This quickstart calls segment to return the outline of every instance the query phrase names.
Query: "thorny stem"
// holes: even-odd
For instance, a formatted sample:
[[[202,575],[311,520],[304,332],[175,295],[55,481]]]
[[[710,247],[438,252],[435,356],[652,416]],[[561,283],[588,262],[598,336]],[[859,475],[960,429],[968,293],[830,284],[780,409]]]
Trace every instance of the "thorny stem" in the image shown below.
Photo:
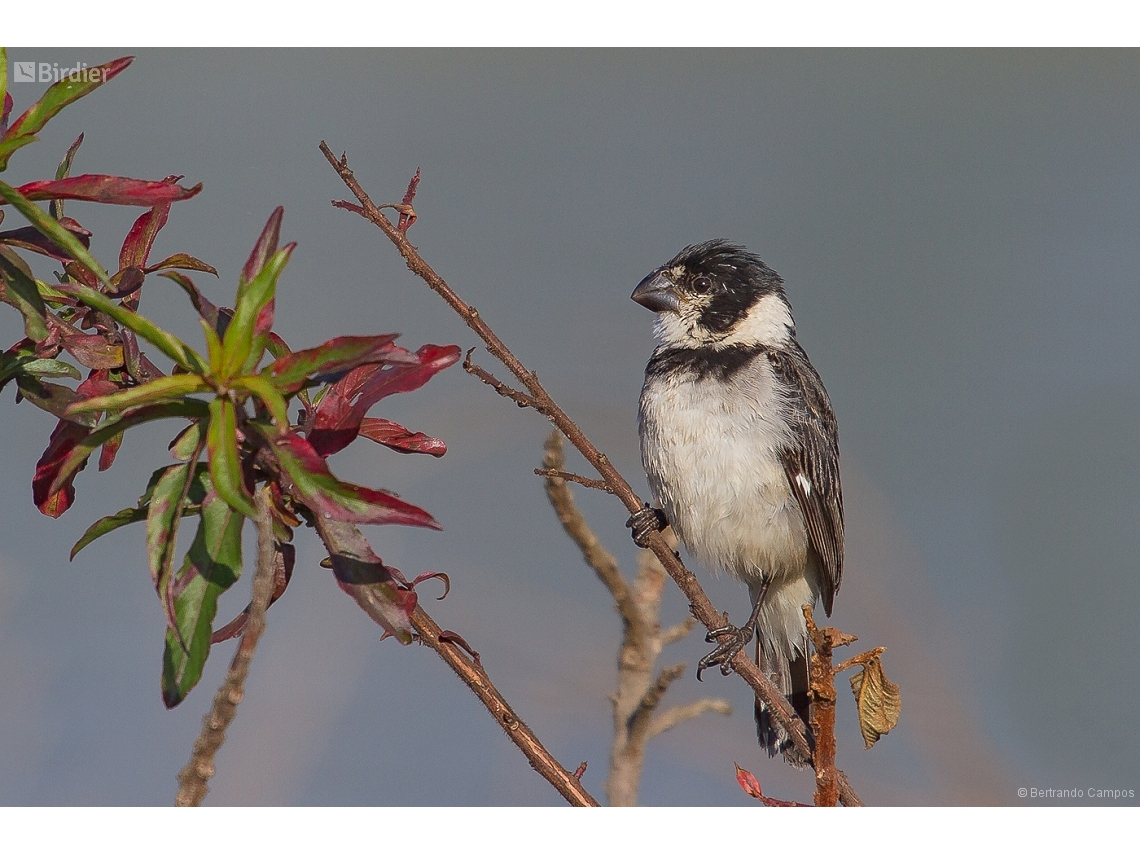
[[[270,505],[269,487],[258,490],[255,496],[257,511],[258,555],[248,619],[226,677],[216,693],[211,710],[203,719],[201,732],[195,742],[190,759],[178,776],[179,786],[175,801],[175,806],[199,806],[208,792],[208,782],[215,772],[215,755],[225,740],[227,730],[234,718],[244,693],[244,685],[255,650],[265,627],[265,615],[274,587],[276,549]]]
[[[319,149],[360,204],[360,214],[382,230],[403,257],[409,270],[420,278],[445,301],[484,342],[489,352],[511,371],[526,389],[535,409],[552,422],[598,472],[631,514],[646,506],[605,455],[598,450],[577,425],[555,402],[533,373],[507,347],[484,321],[475,307],[465,303],[420,255],[407,238],[383,213],[362,188],[348,165],[347,156],[336,157],[323,140]],[[742,649],[731,660],[732,668],[767,706],[805,756],[812,756],[805,727],[785,698]],[[726,617],[713,606],[693,573],[688,570],[658,532],[651,532],[647,539],[649,546],[689,601],[691,613],[710,630],[722,628],[727,624]],[[842,800],[845,805],[861,803],[840,774]]]

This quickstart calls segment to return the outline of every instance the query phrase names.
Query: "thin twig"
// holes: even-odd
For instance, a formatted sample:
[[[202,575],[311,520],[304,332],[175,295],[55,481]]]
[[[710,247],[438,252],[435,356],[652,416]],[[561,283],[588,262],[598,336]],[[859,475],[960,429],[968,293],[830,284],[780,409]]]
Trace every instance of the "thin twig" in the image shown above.
[[[534,474],[547,478],[573,482],[589,488],[613,494],[612,488],[602,480],[598,479],[592,479],[558,469],[542,468],[535,468]]]
[[[175,801],[176,806],[199,806],[208,792],[208,782],[215,772],[215,756],[225,739],[227,730],[236,715],[238,705],[243,697],[245,680],[259,640],[265,628],[265,614],[273,591],[276,560],[276,551],[268,486],[256,492],[258,555],[248,619],[225,679],[216,693],[211,711],[204,717],[201,732],[195,742],[190,759],[178,776],[180,786]]]
[[[499,395],[511,399],[521,408],[533,408],[542,412],[542,408],[538,401],[514,389],[496,378],[489,372],[472,362],[470,357],[475,348],[471,348],[467,353],[462,366],[466,372],[476,377],[484,383],[492,387]]]
[[[323,140],[320,149],[330,164],[360,203],[364,217],[381,229],[401,254],[409,269],[441,297],[485,343],[488,351],[508,368],[522,384],[534,402],[534,406],[556,426],[598,472],[631,514],[643,509],[644,503],[605,455],[598,450],[578,426],[554,401],[535,375],[506,346],[473,306],[466,304],[420,255],[417,250],[369,197],[354,176],[345,154],[338,159]],[[742,649],[731,660],[732,669],[749,685],[805,756],[812,755],[805,727],[787,700]],[[725,616],[713,606],[693,573],[686,568],[659,532],[651,532],[647,539],[650,548],[689,601],[691,613],[710,630],[726,626]]]
[[[864,665],[881,656],[885,652],[886,648],[881,646],[868,651],[853,656],[834,667],[833,671],[837,674],[849,668]]]

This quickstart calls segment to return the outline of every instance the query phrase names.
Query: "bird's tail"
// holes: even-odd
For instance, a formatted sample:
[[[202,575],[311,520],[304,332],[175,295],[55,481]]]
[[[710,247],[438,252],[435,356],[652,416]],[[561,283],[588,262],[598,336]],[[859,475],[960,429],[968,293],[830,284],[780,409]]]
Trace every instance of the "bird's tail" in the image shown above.
[[[799,718],[809,725],[809,685],[808,659],[798,651],[792,660],[774,661],[780,657],[764,650],[765,645],[758,644],[758,664],[762,672],[773,677],[773,681],[778,689],[785,694]],[[757,699],[755,703],[755,716],[759,741],[772,758],[779,752],[789,764],[800,768],[811,761],[810,756],[806,756],[792,741],[786,730],[779,724],[763,702]],[[807,732],[809,746],[812,742],[812,731],[808,725]]]

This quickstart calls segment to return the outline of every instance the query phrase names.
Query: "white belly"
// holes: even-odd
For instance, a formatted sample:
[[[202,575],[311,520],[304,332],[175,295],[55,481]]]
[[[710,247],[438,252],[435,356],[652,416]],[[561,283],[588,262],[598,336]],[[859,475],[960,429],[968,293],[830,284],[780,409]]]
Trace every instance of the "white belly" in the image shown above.
[[[714,572],[723,569],[749,583],[765,579],[777,584],[803,578],[807,566],[807,533],[800,509],[791,493],[777,450],[791,441],[780,417],[784,404],[773,392],[770,370],[739,372],[725,396],[723,381],[654,378],[643,391],[640,408],[643,461],[653,495],[690,553]],[[756,367],[767,370],[766,361]]]

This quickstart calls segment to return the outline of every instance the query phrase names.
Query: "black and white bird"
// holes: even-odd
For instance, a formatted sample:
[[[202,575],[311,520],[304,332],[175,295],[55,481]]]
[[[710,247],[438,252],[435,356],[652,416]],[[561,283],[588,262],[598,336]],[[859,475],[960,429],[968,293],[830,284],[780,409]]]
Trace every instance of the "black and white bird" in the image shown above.
[[[658,344],[648,364],[639,407],[641,455],[656,508],[648,508],[630,519],[636,541],[643,545],[650,529],[671,525],[689,552],[712,571],[724,571],[746,583],[754,610],[742,628],[729,627],[708,634],[719,646],[699,662],[698,673],[714,664],[729,674],[729,660],[757,633],[757,662],[806,721],[808,705],[807,633],[802,607],[821,599],[828,616],[841,581],[844,527],[836,419],[823,383],[799,343],[782,279],[755,255],[722,239],[687,247],[637,285],[631,299],[657,313],[655,334]],[[808,761],[758,700],[756,710],[758,737],[771,757],[778,753],[797,766]]]

